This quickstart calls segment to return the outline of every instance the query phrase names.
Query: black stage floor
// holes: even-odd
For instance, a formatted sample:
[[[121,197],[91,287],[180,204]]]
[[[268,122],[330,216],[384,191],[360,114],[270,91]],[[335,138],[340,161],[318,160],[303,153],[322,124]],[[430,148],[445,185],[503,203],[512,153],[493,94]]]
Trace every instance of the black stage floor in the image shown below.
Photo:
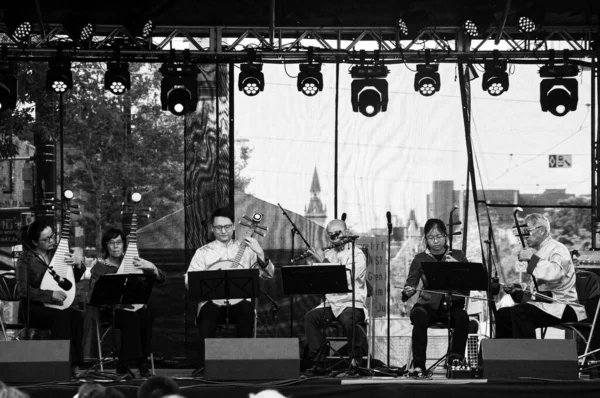
[[[521,379],[488,381],[483,379],[446,379],[443,374],[434,375],[432,379],[412,379],[404,376],[398,377],[376,377],[342,378],[324,377],[273,381],[251,382],[242,380],[233,382],[218,382],[189,377],[191,370],[156,369],[156,374],[166,375],[174,378],[180,386],[182,395],[188,398],[203,397],[236,398],[247,398],[249,393],[256,393],[265,389],[275,389],[288,397],[298,398],[319,397],[359,398],[440,397],[514,398],[525,397],[529,398],[540,397],[550,398],[563,397],[583,398],[588,397],[600,398],[600,379],[569,381],[560,381]],[[83,381],[68,383],[49,383],[33,385],[11,384],[26,392],[32,397],[61,398],[72,398]],[[136,397],[137,390],[144,379],[136,379],[126,382],[98,381],[104,385],[116,387],[128,397]]]

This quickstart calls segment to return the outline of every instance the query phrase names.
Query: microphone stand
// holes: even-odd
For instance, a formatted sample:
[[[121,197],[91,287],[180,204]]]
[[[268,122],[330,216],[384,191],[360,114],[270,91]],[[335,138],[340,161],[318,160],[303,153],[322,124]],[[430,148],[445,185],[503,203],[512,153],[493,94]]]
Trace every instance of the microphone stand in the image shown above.
[[[275,336],[277,339],[278,335],[277,329],[278,321],[278,312],[280,308],[280,306],[270,295],[263,291],[263,293],[270,303],[271,305],[271,310],[273,321],[273,328],[275,332]]]
[[[292,250],[291,259],[294,260],[294,239],[296,234],[300,236],[300,237],[310,250],[311,246],[308,242],[303,236],[295,224],[291,219],[287,213],[278,202],[278,205],[282,212],[284,216],[285,216],[292,226],[291,232],[292,236]],[[293,322],[294,310],[293,312],[294,304],[294,295],[291,295],[290,300],[290,337],[293,337],[294,333],[293,332],[293,326],[294,320]]]
[[[388,252],[387,275],[387,365],[389,369],[391,367],[390,354],[390,343],[391,335],[390,337],[391,321],[391,235],[392,231],[391,224],[388,224]]]
[[[290,337],[294,336],[293,330],[294,322],[294,294],[290,295]],[[291,262],[293,263],[295,248],[294,250],[295,236],[297,234],[299,234],[299,232],[295,226],[290,229],[291,235]]]

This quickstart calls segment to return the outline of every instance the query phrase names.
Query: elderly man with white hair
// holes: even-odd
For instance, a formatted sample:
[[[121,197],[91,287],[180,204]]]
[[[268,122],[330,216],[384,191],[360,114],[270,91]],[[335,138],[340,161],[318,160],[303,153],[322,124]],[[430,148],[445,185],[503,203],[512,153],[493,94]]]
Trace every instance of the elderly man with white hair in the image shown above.
[[[551,293],[551,300],[545,300],[536,294],[530,301],[511,307],[502,308],[498,311],[496,321],[496,338],[536,338],[535,328],[551,326],[564,322],[573,322],[585,319],[586,315],[584,307],[578,303],[576,287],[575,269],[568,249],[561,243],[553,239],[550,235],[550,224],[547,218],[542,214],[535,213],[527,215],[525,220],[529,234],[526,239],[527,247],[520,250],[518,254],[518,260],[527,262],[527,273],[532,276],[529,286],[515,285],[505,288],[506,293],[511,293],[516,290],[533,291],[535,284],[538,291]]]

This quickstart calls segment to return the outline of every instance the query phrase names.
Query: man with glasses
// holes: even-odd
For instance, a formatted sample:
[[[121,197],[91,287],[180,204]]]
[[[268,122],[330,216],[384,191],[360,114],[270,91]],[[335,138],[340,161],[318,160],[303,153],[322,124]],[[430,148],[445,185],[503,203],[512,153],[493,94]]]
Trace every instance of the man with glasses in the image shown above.
[[[243,300],[238,303],[227,307],[218,305],[211,301],[201,302],[198,306],[196,321],[200,331],[199,368],[203,367],[205,351],[205,338],[211,338],[216,337],[217,326],[226,322],[228,316],[228,323],[235,325],[236,329],[236,337],[253,337],[255,312],[253,304],[247,300]],[[225,261],[231,261],[235,259],[240,249],[240,242],[233,239],[234,231],[234,214],[229,208],[219,208],[211,214],[211,228],[216,240],[199,248],[193,257],[185,276],[186,288],[188,284],[188,273],[207,270],[219,263]],[[258,267],[260,278],[267,279],[273,278],[274,273],[274,267],[272,263],[266,256],[258,241],[247,235],[244,239],[246,249],[241,256],[240,265],[245,268]]]
[[[402,301],[406,301],[417,292],[417,288],[421,283],[423,291],[420,292],[418,300],[410,312],[410,318],[413,325],[412,336],[412,349],[413,361],[409,376],[417,378],[426,378],[430,376],[426,371],[427,329],[438,321],[453,329],[448,361],[451,362],[455,359],[462,359],[465,352],[469,326],[469,318],[465,308],[465,299],[454,296],[450,299],[445,292],[437,292],[427,291],[427,281],[423,272],[422,263],[429,262],[467,262],[466,257],[462,251],[448,248],[447,231],[445,223],[441,220],[432,218],[425,223],[423,242],[426,250],[417,254],[411,263],[405,286],[402,292]],[[455,293],[468,297],[470,291],[459,291]]]
[[[571,322],[580,321],[586,318],[585,308],[578,303],[577,295],[575,270],[569,250],[561,243],[553,239],[550,235],[550,222],[543,214],[534,213],[526,216],[527,230],[529,234],[526,238],[527,247],[520,250],[517,257],[519,261],[527,262],[527,273],[531,275],[531,281],[526,284],[515,284],[504,289],[508,294],[517,291],[535,291],[537,284],[537,291],[551,293],[552,300],[545,300],[537,295],[534,300],[511,307],[502,308],[497,312],[496,323],[496,338],[536,338],[536,328],[551,326],[564,322]]]
[[[322,375],[327,372],[323,365],[324,345],[323,327],[327,320],[338,320],[344,328],[350,351],[351,365],[347,375],[356,377],[363,356],[367,351],[367,339],[364,331],[358,324],[364,322],[367,316],[366,299],[367,295],[366,274],[366,258],[364,254],[359,248],[355,247],[354,252],[354,277],[355,299],[353,304],[352,293],[343,293],[327,294],[324,302],[314,309],[306,313],[304,320],[308,351],[308,358],[313,361],[313,367],[307,372],[311,375]],[[314,251],[308,250],[314,260],[319,263],[333,263],[346,267],[349,276],[352,271],[353,260],[351,244],[343,239],[347,234],[347,228],[345,222],[341,220],[333,220],[327,224],[327,236],[333,247],[324,251],[320,249]],[[352,281],[349,277],[349,289],[352,289]]]

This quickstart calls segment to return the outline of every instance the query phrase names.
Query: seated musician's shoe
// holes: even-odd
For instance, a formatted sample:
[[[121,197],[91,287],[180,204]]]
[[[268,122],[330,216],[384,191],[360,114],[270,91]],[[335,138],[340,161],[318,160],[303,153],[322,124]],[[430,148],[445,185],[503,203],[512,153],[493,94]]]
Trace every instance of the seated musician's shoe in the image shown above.
[[[147,378],[152,377],[152,374],[150,370],[150,366],[148,362],[149,361],[141,361],[138,366],[139,372],[141,378]]]
[[[83,375],[83,373],[78,365],[75,364],[71,366],[71,377],[77,379],[81,378]]]
[[[419,367],[415,367],[415,368],[408,372],[408,377],[414,378],[417,379],[427,379],[431,378],[431,374],[430,376],[423,368]]]

